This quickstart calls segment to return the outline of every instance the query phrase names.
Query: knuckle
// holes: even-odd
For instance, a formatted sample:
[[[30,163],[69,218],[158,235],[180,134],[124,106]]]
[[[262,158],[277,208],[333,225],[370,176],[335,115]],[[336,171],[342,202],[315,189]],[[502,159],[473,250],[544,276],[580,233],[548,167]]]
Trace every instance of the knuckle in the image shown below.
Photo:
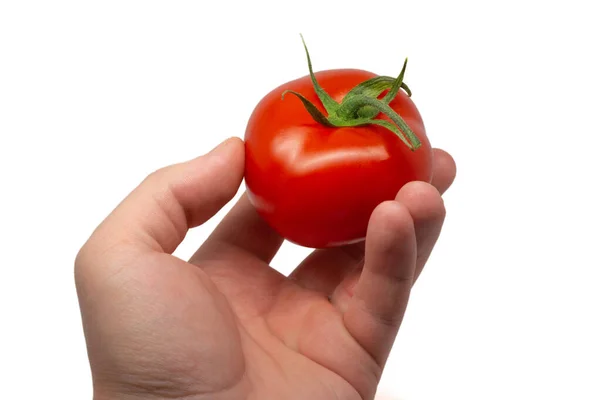
[[[143,182],[144,183],[157,184],[155,183],[163,182],[166,178],[166,177],[170,175],[170,172],[172,168],[171,166],[165,166],[167,167],[162,167],[155,170],[147,175]]]
[[[75,257],[74,264],[74,277],[76,286],[80,286],[85,276],[88,275],[87,270],[89,269],[90,259],[90,255],[89,244],[87,243],[80,248]]]

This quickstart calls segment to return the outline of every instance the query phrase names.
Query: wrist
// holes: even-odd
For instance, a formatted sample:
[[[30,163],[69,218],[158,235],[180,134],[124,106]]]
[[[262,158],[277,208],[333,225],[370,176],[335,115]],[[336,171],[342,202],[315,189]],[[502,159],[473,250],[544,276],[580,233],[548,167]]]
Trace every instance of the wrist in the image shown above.
[[[94,389],[93,400],[161,400],[165,399],[174,400],[206,400],[210,398],[200,394],[196,395],[192,394],[184,394],[183,391],[179,394],[175,393],[167,393],[167,391],[157,389],[156,392],[150,392],[141,388],[139,391],[127,390],[116,390]]]
[[[183,389],[178,390],[158,388],[149,389],[144,386],[139,388],[121,389],[111,388],[94,388],[93,400],[162,400],[166,399],[173,400],[212,400],[231,399],[231,393],[226,395],[223,393],[218,394],[212,393],[193,393]],[[233,397],[237,399],[243,400],[243,397]]]

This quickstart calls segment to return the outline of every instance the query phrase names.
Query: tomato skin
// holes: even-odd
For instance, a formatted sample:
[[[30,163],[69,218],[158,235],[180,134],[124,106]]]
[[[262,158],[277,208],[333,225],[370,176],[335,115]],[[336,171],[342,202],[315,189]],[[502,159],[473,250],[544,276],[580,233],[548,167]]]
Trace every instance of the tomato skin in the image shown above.
[[[299,99],[289,94],[282,100],[284,90],[293,90],[302,94],[327,115],[313,87],[310,77],[306,76],[275,88],[261,100],[250,117],[245,134],[245,181],[250,201],[271,227],[289,241],[305,247],[322,248],[337,246],[360,241],[365,238],[369,218],[375,207],[383,201],[394,199],[400,188],[408,182],[417,180],[430,182],[432,177],[432,151],[421,116],[412,100],[401,90],[389,104],[405,121],[421,141],[421,146],[413,152],[392,132],[380,126],[345,127],[337,128],[326,127],[314,121]],[[338,103],[354,86],[377,75],[366,71],[351,69],[319,71],[315,75],[322,88]],[[381,115],[376,118],[389,119]]]

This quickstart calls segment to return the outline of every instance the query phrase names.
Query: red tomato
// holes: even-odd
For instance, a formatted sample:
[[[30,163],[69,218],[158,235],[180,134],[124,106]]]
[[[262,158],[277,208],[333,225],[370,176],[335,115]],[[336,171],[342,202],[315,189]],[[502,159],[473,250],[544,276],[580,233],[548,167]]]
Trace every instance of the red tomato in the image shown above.
[[[260,101],[249,120],[245,136],[246,155],[245,180],[250,201],[271,227],[289,241],[306,247],[321,248],[337,246],[360,241],[365,238],[368,221],[375,207],[383,201],[394,199],[400,188],[408,182],[418,180],[430,182],[432,175],[432,152],[419,111],[406,93],[399,91],[389,105],[410,127],[420,142],[420,148],[412,149],[390,130],[378,125],[331,127],[316,122],[300,100],[292,95],[282,96],[283,91],[292,90],[301,94],[312,103],[326,116],[327,112],[316,93],[310,75],[279,86]],[[378,76],[366,71],[349,69],[321,71],[314,75],[321,87],[338,103],[358,84]],[[386,115],[378,114],[375,118],[391,121]]]

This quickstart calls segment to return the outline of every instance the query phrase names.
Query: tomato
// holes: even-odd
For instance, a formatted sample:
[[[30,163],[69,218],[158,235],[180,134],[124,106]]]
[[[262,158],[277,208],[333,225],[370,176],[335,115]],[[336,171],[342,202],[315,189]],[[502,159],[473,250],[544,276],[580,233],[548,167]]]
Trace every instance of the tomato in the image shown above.
[[[249,199],[259,213],[273,229],[289,241],[305,247],[324,248],[348,244],[364,240],[369,218],[375,207],[383,201],[394,199],[400,188],[408,182],[417,180],[430,182],[432,177],[432,151],[420,113],[408,94],[395,88],[397,94],[389,99],[389,108],[398,115],[393,119],[386,114],[374,109],[368,110],[373,100],[357,99],[363,105],[346,113],[347,121],[337,119],[333,125],[327,122],[328,111],[322,100],[323,92],[329,96],[328,108],[337,107],[356,86],[377,77],[374,73],[356,69],[337,69],[313,73],[307,50],[311,74],[284,84],[267,94],[258,104],[249,119],[245,135],[245,182]],[[411,142],[398,134],[398,126],[389,127],[399,117],[408,125],[414,136]],[[386,91],[374,90],[370,97],[378,102],[392,90],[389,77]],[[371,116],[372,123],[351,125],[365,115]],[[378,120],[387,125],[380,127]]]

